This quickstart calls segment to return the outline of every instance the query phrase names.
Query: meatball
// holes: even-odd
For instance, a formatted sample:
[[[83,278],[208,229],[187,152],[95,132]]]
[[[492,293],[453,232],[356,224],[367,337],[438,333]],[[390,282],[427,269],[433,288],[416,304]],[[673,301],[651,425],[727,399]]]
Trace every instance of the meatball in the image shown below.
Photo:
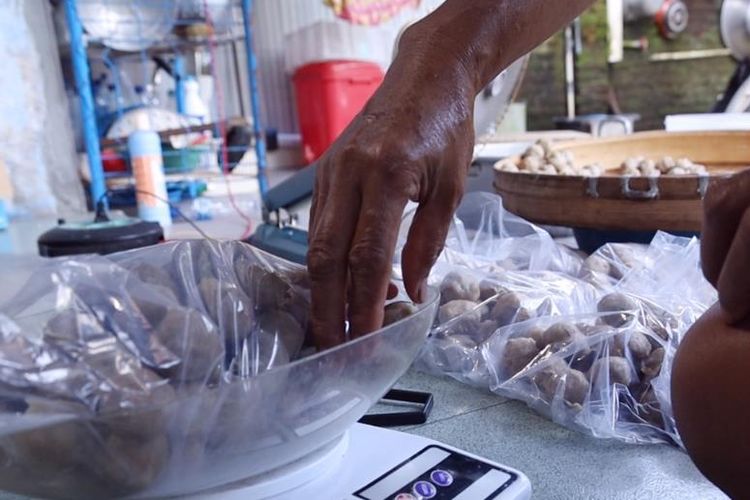
[[[637,331],[631,333],[627,346],[630,352],[635,359],[640,360],[648,357],[652,349],[651,343],[646,335]]]
[[[168,375],[175,380],[185,381],[208,380],[216,373],[223,363],[224,359],[224,343],[212,322],[198,311],[186,309],[174,309],[169,311],[154,333],[159,342],[180,358],[180,363],[168,371]]]
[[[653,350],[648,357],[641,362],[641,372],[644,376],[645,380],[649,381],[655,378],[660,374],[665,354],[665,348],[660,347]]]
[[[170,308],[178,306],[178,299],[172,290],[167,287],[153,284],[149,285],[140,284],[136,282],[127,287],[130,297],[146,320],[152,327],[158,325],[164,318]]]
[[[479,284],[480,290],[480,295],[479,300],[483,302],[488,300],[494,297],[509,292],[505,287],[494,281],[488,280],[484,280]]]
[[[522,338],[509,339],[506,344],[502,359],[504,371],[510,376],[514,376],[528,366],[538,354],[539,350],[534,339],[520,337]]]
[[[481,323],[477,318],[475,314],[471,313],[466,316],[457,318],[451,323],[446,332],[449,335],[457,335],[466,337],[471,339],[473,343],[478,344],[482,343],[485,339],[483,339],[480,333],[481,327]]]
[[[58,474],[62,470],[67,470],[76,463],[85,463],[89,455],[97,451],[99,435],[82,419],[89,415],[88,410],[81,405],[42,402],[31,400],[24,416],[30,419],[42,417],[46,414],[64,416],[70,415],[70,419],[5,436],[0,441],[2,449],[20,464],[26,464],[41,476]]]
[[[474,360],[471,355],[471,351],[476,349],[476,344],[471,338],[461,335],[454,335],[441,339],[439,346],[439,356],[438,361],[447,372],[466,373],[474,367]]]
[[[469,274],[456,272],[450,272],[443,280],[440,286],[441,300],[442,305],[454,301],[463,300],[477,302],[480,298],[480,285],[476,278]]]
[[[524,337],[533,339],[540,350],[544,348],[545,346],[543,339],[545,329],[541,327],[536,325],[532,325],[525,329],[522,335]]]
[[[594,254],[589,257],[584,261],[582,269],[582,274],[591,273],[598,273],[606,275],[610,275],[610,265],[609,261],[600,255]]]
[[[582,338],[583,336],[574,325],[566,323],[556,323],[545,330],[542,335],[541,342],[543,347],[554,345],[566,345]]]
[[[490,314],[491,318],[497,322],[501,327],[512,323],[529,319],[530,314],[521,305],[521,297],[515,293],[511,292],[499,296],[495,302]]]
[[[605,356],[596,361],[591,368],[590,373],[590,377],[593,383],[605,385],[619,384],[629,386],[633,381],[632,369],[628,360],[622,357],[612,356]]]
[[[101,477],[111,488],[113,493],[121,495],[139,491],[150,485],[162,471],[169,461],[169,443],[166,435],[155,436],[147,441],[140,441],[113,434],[104,441],[104,456],[97,460],[97,472]]]
[[[414,314],[417,310],[414,304],[410,302],[395,302],[387,305],[384,310],[384,314],[383,327],[393,324]]]
[[[542,396],[546,401],[551,402],[554,398],[557,392],[557,388],[569,370],[567,365],[561,358],[553,358],[547,365],[534,375],[533,380],[540,391]]]
[[[568,403],[581,405],[585,400],[589,392],[590,386],[589,382],[584,373],[575,369],[569,369],[565,375],[565,381],[564,398]]]
[[[454,319],[469,313],[477,322],[481,321],[481,310],[478,309],[478,304],[474,302],[466,300],[454,300],[443,305],[439,308],[438,315],[438,319],[441,324],[444,324]]]
[[[597,306],[599,313],[613,313],[602,316],[603,321],[607,324],[614,327],[620,327],[631,321],[635,317],[635,313],[638,309],[638,303],[627,295],[619,293],[612,293],[601,299]]]
[[[490,320],[486,320],[481,322],[479,326],[479,339],[481,339],[480,343],[485,341],[491,337],[498,329],[498,325],[494,321]]]

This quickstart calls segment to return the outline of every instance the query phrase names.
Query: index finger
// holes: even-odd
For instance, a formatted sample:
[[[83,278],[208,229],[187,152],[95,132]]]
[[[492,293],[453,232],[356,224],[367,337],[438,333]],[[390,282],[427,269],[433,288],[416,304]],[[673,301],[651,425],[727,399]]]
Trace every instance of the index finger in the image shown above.
[[[750,170],[746,170],[730,178],[721,180],[710,187],[704,201],[704,217],[701,238],[701,260],[704,273],[709,282],[717,287],[721,272],[744,213],[750,206]]]

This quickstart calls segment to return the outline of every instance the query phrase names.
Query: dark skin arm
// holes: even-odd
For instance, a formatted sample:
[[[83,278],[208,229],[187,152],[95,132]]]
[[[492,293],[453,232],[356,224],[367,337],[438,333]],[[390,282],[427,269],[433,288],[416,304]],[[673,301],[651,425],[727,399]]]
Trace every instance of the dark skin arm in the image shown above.
[[[673,363],[672,380],[672,405],[677,425],[688,452],[702,473],[734,499],[750,498],[750,484],[747,480],[747,467],[750,462],[750,376],[747,371],[750,354],[750,287],[748,277],[750,270],[750,169],[709,188],[704,204],[705,214],[701,240],[703,273],[719,292],[719,302],[694,325],[682,341]]]
[[[718,290],[721,306],[729,323],[734,325],[743,323],[746,328],[750,314],[750,169],[716,184],[709,189],[704,204],[705,213],[701,241],[701,255],[703,270],[706,277]]]
[[[384,302],[388,292],[392,261],[403,210],[409,200],[420,204],[401,258],[406,291],[415,302],[423,301],[427,275],[442,250],[451,218],[463,193],[466,173],[471,161],[474,141],[473,106],[475,95],[501,71],[571,21],[594,0],[447,0],[438,10],[407,30],[400,43],[398,55],[380,89],[319,163],[312,205],[308,264],[312,286],[312,326],[316,341],[323,349],[345,341],[344,321],[349,319],[352,339],[377,329],[382,325]]]

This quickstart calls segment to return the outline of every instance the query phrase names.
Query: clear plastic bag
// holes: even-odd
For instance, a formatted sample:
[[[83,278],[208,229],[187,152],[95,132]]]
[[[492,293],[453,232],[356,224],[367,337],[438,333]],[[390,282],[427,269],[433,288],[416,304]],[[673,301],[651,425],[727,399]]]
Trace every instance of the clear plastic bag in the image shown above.
[[[558,243],[543,229],[505,210],[500,197],[493,194],[481,192],[473,192],[466,195],[456,212],[445,242],[445,248],[438,260],[437,265],[455,266],[490,274],[508,271],[553,271],[576,275],[580,269],[583,258],[578,252]],[[398,260],[416,211],[411,209],[405,216],[402,225],[396,255],[398,265]]]
[[[0,469],[0,489],[34,496],[73,498],[108,498],[136,494],[140,497],[180,496],[268,473],[335,442],[382,396],[411,363],[428,332],[437,306],[436,294],[409,317],[371,335],[330,350],[299,359],[306,341],[309,295],[305,270],[238,242],[197,241],[169,243],[115,255],[43,260],[15,269],[10,285],[18,292],[0,306],[0,450],[5,464]]]
[[[556,422],[600,438],[613,438],[632,443],[680,443],[669,404],[669,369],[665,367],[672,356],[681,336],[690,327],[683,320],[648,300],[631,295],[615,293],[603,297],[599,303],[600,313],[542,318],[500,329],[480,350],[490,373],[490,389],[499,394],[524,401],[531,407]]]
[[[510,271],[486,275],[474,270],[467,270],[440,263],[431,277],[432,282],[441,289],[441,305],[438,311],[437,324],[417,363],[421,369],[434,373],[448,373],[458,378],[474,384],[486,385],[487,378],[483,361],[477,357],[477,348],[487,341],[498,329],[534,318],[575,314],[597,298],[595,287],[567,275],[551,271]]]
[[[653,267],[653,262],[648,260],[649,256],[648,246],[639,244],[611,243],[603,246],[583,261],[578,276],[601,290],[608,290],[613,288],[634,268],[640,269],[644,268],[649,269]]]
[[[477,192],[468,194],[461,203],[455,215],[453,227],[447,239],[445,260],[450,263],[461,264],[465,262],[476,269],[491,272],[495,270],[509,270],[554,271],[573,273],[581,266],[582,257],[565,246],[559,244],[543,229],[505,210],[500,197],[489,193]],[[471,257],[465,260],[459,256]]]
[[[469,199],[464,211],[459,210],[460,225],[454,227],[446,249],[429,278],[441,288],[442,296],[437,322],[416,363],[421,370],[446,375],[524,402],[558,423],[598,437],[611,438],[633,443],[680,442],[672,418],[669,377],[673,357],[685,332],[716,300],[716,292],[701,274],[699,241],[658,233],[650,245],[609,244],[584,260],[555,242],[540,229],[502,211],[500,198],[483,194]],[[500,265],[509,258],[516,266]]]

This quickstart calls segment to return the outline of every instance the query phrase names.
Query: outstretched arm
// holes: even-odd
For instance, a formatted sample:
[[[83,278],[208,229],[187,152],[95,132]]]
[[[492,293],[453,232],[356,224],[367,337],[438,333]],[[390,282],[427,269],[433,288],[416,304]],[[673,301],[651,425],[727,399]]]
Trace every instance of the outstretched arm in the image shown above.
[[[473,106],[475,96],[494,76],[580,14],[594,0],[447,0],[439,9],[407,30],[400,42],[398,54],[378,92],[319,162],[312,206],[308,263],[312,285],[312,327],[319,346],[329,347],[345,341],[344,320],[349,319],[353,338],[381,327],[383,304],[387,295],[392,260],[402,214],[409,199],[420,204],[403,253],[403,270],[406,289],[413,301],[422,301],[427,275],[443,247],[450,221],[463,193],[466,173],[471,161],[474,143]]]

